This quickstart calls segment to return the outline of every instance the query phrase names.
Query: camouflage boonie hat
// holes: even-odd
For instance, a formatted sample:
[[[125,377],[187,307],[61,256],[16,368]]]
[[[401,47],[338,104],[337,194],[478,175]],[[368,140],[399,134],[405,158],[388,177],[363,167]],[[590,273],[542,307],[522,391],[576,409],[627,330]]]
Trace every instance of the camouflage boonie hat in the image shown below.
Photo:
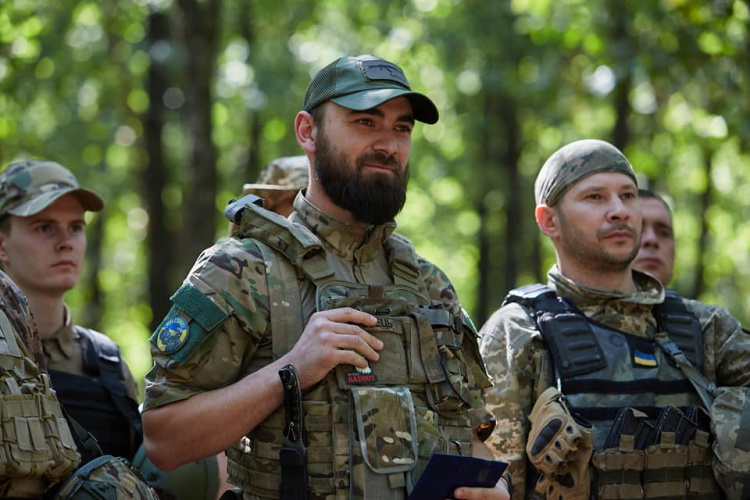
[[[76,178],[69,170],[55,162],[43,160],[28,160],[8,165],[0,175],[0,217],[9,214],[20,216],[29,216],[40,212],[64,195],[72,194],[79,200],[85,210],[96,212],[102,210],[104,204],[101,198],[94,192],[80,187]]]
[[[339,58],[320,70],[314,77],[307,88],[303,102],[303,109],[308,112],[328,100],[346,108],[360,111],[374,108],[389,100],[402,96],[411,102],[415,119],[428,124],[433,124],[438,121],[439,113],[434,103],[424,94],[412,91],[402,69],[397,65],[371,55],[358,55]]]
[[[243,185],[243,195],[248,194],[257,194],[262,191],[282,191],[295,192],[307,186],[309,174],[308,173],[309,162],[306,156],[302,155],[300,156],[282,157],[274,160],[266,166],[259,176],[257,183],[247,183]]]
[[[544,164],[535,181],[535,200],[537,205],[542,204],[553,206],[558,202],[569,188],[584,178],[597,173],[606,172],[616,172],[629,176],[637,186],[637,181],[634,170],[625,156],[614,146],[604,141],[592,139],[587,139],[573,142],[557,150]]]

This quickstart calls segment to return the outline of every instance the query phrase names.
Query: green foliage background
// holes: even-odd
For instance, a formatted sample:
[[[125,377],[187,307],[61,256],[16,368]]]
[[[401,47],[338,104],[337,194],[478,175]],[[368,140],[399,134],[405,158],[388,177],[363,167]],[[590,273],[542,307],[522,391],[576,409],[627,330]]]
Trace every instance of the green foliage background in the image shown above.
[[[681,293],[726,306],[747,324],[750,301],[750,226],[745,224],[750,208],[746,191],[750,174],[749,1],[733,0],[592,0],[517,0],[490,2],[475,0],[307,0],[152,0],[55,1],[8,0],[0,3],[0,164],[34,156],[55,159],[75,172],[82,184],[98,191],[108,203],[105,211],[90,220],[90,253],[84,281],[67,298],[79,322],[101,329],[119,342],[138,380],[150,366],[147,337],[165,311],[156,310],[149,292],[149,259],[157,254],[178,255],[191,228],[210,223],[217,239],[226,232],[222,207],[273,157],[300,154],[292,126],[310,75],[335,58],[346,53],[373,53],[402,65],[413,87],[430,95],[442,111],[439,124],[415,128],[408,203],[398,219],[401,232],[412,238],[421,253],[441,266],[454,281],[463,303],[479,324],[498,306],[509,287],[543,278],[554,257],[533,223],[533,178],[546,157],[565,142],[588,137],[607,139],[625,151],[646,184],[673,200],[679,248],[675,286]],[[189,118],[191,87],[203,81],[210,89],[210,144],[216,151],[215,165],[200,165],[218,173],[214,204],[195,217],[187,211],[194,198],[189,189],[193,122]],[[149,246],[147,234],[153,214],[144,201],[144,187],[152,181],[143,125],[155,103],[163,109],[161,143],[167,180],[159,196],[170,244]],[[189,76],[186,67],[198,54],[190,41],[214,53],[214,69]],[[168,81],[160,103],[151,102],[149,69],[159,63]],[[190,267],[182,257],[158,277],[174,291]],[[169,37],[156,42],[149,38],[149,20],[157,14],[168,20]],[[216,28],[216,45],[198,39],[204,32],[189,23],[195,12],[203,26]]]

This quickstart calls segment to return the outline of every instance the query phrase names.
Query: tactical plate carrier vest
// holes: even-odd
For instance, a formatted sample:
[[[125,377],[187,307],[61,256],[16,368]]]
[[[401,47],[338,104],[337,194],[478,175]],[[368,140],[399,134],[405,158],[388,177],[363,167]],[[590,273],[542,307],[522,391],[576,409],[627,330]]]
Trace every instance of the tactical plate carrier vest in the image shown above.
[[[710,467],[711,457],[709,426],[699,398],[691,383],[654,341],[625,333],[590,320],[568,300],[560,299],[548,286],[537,284],[511,290],[505,302],[517,302],[525,306],[534,320],[549,349],[561,391],[572,409],[594,426],[594,482],[592,491],[596,498],[721,498]],[[674,291],[668,290],[664,303],[654,307],[658,332],[666,333],[700,371],[703,367],[703,349],[701,325]]]
[[[132,460],[142,440],[142,426],[137,404],[128,394],[122,375],[122,361],[117,344],[101,333],[75,325],[75,330],[80,337],[84,375],[80,375],[61,371],[50,370],[50,376],[59,399],[71,416],[96,438],[103,453]],[[78,445],[82,455],[82,463],[86,463],[98,455],[91,455],[84,447]]]
[[[354,499],[403,498],[416,482],[430,456],[435,452],[471,455],[473,435],[469,411],[469,387],[475,382],[462,352],[465,330],[462,317],[451,314],[441,303],[430,302],[412,245],[395,233],[387,241],[386,250],[395,284],[384,286],[374,286],[337,280],[327,265],[323,245],[307,228],[249,204],[243,216],[238,236],[254,239],[264,258],[268,275],[273,357],[277,358],[290,350],[304,329],[303,314],[315,311],[302,311],[299,280],[306,278],[316,285],[316,311],[349,306],[366,311],[378,317],[378,325],[366,329],[385,343],[379,360],[364,371],[341,365],[302,397],[309,444],[307,448],[309,487],[313,499]],[[282,433],[284,414],[281,407],[228,452],[230,476],[245,490],[245,498],[278,498],[280,481],[279,450],[285,443]],[[270,360],[258,360],[251,370],[256,370]]]

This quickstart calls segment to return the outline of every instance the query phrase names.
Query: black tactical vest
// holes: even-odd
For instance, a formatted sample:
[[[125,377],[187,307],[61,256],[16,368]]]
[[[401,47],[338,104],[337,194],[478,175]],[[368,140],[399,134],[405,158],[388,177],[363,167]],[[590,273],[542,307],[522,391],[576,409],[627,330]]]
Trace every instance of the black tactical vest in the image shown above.
[[[630,407],[645,412],[652,421],[657,419],[662,408],[668,406],[683,408],[701,403],[693,386],[653,340],[632,335],[613,329],[589,319],[569,301],[558,297],[551,289],[543,285],[529,285],[510,292],[505,302],[519,302],[528,308],[549,349],[561,388],[570,406],[595,427],[594,449],[601,449],[612,423],[622,407]],[[700,371],[703,367],[703,348],[700,324],[693,314],[689,312],[676,292],[668,289],[664,303],[654,308],[659,330],[667,332],[672,340]]]
[[[122,376],[122,362],[118,346],[106,336],[93,330],[75,326],[75,330],[80,336],[84,375],[79,375],[50,369],[50,376],[58,397],[72,417],[96,438],[104,454],[123,457],[131,461],[142,440],[142,428],[137,403],[129,397]],[[82,463],[86,463],[97,456],[78,443],[82,456]]]

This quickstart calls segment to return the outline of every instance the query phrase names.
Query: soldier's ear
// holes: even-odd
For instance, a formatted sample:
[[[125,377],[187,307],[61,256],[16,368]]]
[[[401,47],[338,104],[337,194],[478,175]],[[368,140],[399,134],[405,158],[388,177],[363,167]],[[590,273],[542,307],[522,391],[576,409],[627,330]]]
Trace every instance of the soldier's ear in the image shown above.
[[[316,130],[315,121],[312,115],[305,111],[300,111],[295,118],[295,128],[296,138],[298,143],[306,153],[314,154],[316,149]]]
[[[551,238],[556,237],[559,231],[557,214],[556,209],[545,204],[539,204],[535,210],[535,218],[538,226],[542,232],[542,233]]]

